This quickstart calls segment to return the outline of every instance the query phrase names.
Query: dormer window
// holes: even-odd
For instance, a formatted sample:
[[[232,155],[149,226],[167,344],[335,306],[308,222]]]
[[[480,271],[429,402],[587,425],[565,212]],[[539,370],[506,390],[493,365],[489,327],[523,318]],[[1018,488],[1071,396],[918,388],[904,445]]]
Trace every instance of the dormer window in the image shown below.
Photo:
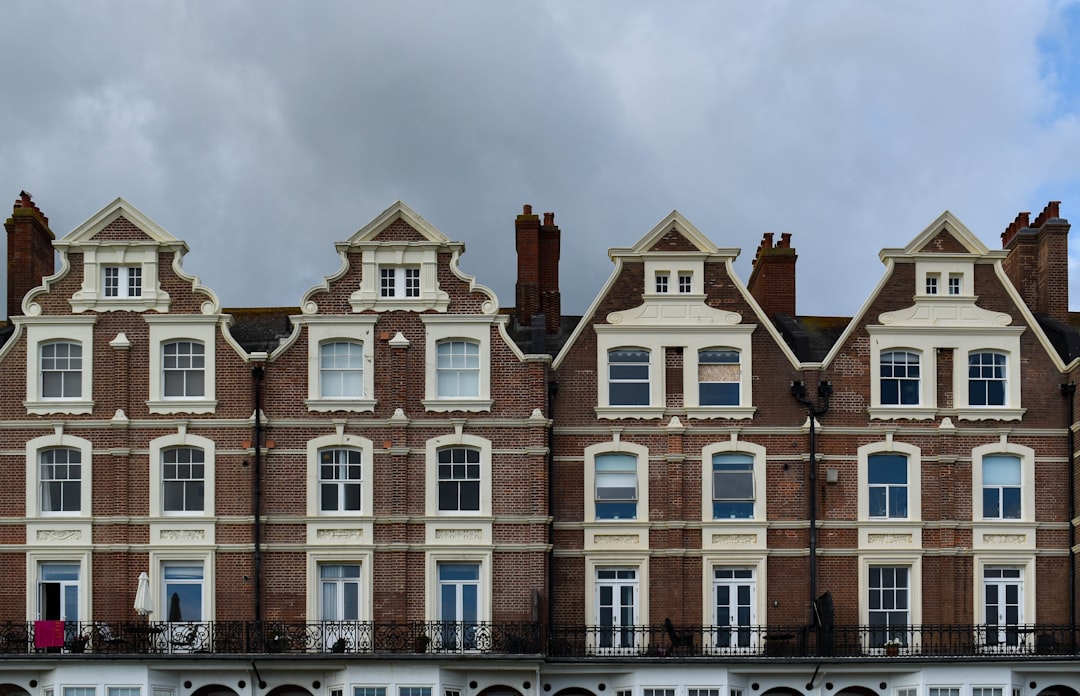
[[[656,293],[661,294],[669,293],[669,284],[670,274],[667,272],[658,272],[655,277],[656,281],[655,288]]]
[[[937,295],[939,291],[939,281],[940,277],[939,274],[934,273],[926,275],[926,295]]]
[[[687,294],[692,292],[692,274],[689,272],[680,272],[678,276],[678,292],[682,294]]]
[[[130,266],[104,266],[103,271],[103,277],[104,297],[109,298],[137,298],[142,296],[142,267]]]
[[[386,298],[414,298],[420,296],[420,268],[416,266],[408,266],[390,267],[382,266],[380,270],[380,296]]]
[[[961,294],[962,280],[963,276],[960,274],[950,274],[948,278],[948,294],[951,296],[957,296]]]

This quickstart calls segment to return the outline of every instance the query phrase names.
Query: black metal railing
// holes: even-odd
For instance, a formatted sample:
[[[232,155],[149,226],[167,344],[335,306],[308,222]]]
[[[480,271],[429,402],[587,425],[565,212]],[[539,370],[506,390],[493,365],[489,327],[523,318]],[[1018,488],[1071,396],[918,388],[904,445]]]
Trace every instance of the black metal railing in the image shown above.
[[[276,653],[299,654],[498,654],[564,658],[774,658],[1001,657],[1043,655],[1078,656],[1080,639],[1067,625],[975,625],[839,626],[827,629],[792,626],[678,626],[671,624],[621,626],[559,626],[547,628],[535,623],[449,622],[380,623],[356,621],[293,622],[160,622],[132,621],[56,622],[6,622],[0,623],[0,656],[16,654],[219,654]]]

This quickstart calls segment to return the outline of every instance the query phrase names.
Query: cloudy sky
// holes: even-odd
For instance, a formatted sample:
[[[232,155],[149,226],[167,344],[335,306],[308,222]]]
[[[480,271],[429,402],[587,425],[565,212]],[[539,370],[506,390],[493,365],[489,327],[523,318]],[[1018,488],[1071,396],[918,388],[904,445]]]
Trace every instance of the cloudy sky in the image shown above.
[[[563,233],[563,311],[583,312],[611,271],[606,249],[631,245],[675,208],[720,246],[744,249],[736,268],[745,282],[762,232],[790,232],[798,252],[798,313],[840,315],[855,312],[882,274],[878,249],[902,246],[948,208],[992,248],[1019,210],[1038,212],[1053,198],[1077,227],[1071,248],[1080,261],[1080,4],[1077,0],[952,2],[838,0],[777,2],[487,1],[375,2],[11,0],[4,2],[0,59],[5,80],[0,110],[0,214],[26,189],[62,236],[120,195],[190,246],[184,267],[216,291],[225,306],[297,305],[303,292],[339,267],[332,243],[346,238],[399,198],[451,238],[467,243],[462,268],[496,291],[503,306],[514,304],[514,218],[525,202],[554,213]],[[1073,262],[1072,307],[1080,309],[1080,268]]]

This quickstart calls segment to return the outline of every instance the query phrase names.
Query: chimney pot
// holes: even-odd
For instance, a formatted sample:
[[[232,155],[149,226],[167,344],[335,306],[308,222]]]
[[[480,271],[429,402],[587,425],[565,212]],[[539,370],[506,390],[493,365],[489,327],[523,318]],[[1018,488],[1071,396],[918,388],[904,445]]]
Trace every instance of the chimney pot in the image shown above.
[[[554,212],[545,212],[543,215],[543,224],[546,226],[550,226],[554,225]]]
[[[523,215],[532,215],[532,207],[530,204],[527,204],[523,205]]]

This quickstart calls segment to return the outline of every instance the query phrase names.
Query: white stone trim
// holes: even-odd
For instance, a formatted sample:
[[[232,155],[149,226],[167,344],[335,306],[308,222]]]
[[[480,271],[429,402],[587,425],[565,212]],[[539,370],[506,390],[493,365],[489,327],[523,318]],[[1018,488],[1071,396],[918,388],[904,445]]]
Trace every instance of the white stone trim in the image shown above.
[[[427,621],[438,621],[439,596],[438,567],[439,563],[479,563],[479,582],[477,615],[480,622],[490,622],[492,618],[493,596],[493,566],[492,552],[488,550],[440,550],[428,550],[425,559],[425,613]]]
[[[47,551],[33,549],[26,552],[26,616],[33,620],[41,619],[40,594],[39,590],[40,578],[39,567],[44,563],[62,563],[77,564],[79,568],[78,590],[79,594],[79,615],[76,619],[81,622],[89,621],[93,615],[92,598],[92,564],[93,554],[89,549],[72,551],[51,550]]]

